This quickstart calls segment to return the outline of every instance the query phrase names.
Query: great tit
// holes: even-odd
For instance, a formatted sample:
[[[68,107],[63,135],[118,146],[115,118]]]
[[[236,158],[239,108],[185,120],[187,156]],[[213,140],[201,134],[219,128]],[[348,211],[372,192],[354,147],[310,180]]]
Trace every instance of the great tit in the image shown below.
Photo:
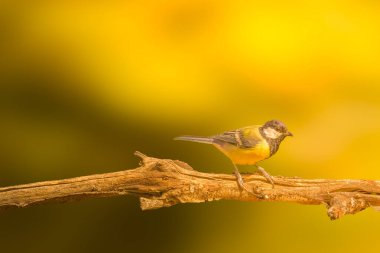
[[[239,186],[243,189],[256,195],[256,194],[248,189],[247,188],[236,165],[256,165],[259,170],[263,175],[272,185],[274,188],[274,182],[271,176],[261,167],[257,165],[258,162],[266,159],[272,156],[277,152],[282,141],[288,136],[293,136],[292,132],[289,132],[285,124],[278,120],[271,120],[262,125],[257,125],[249,126],[225,132],[224,133],[208,137],[190,136],[184,136],[176,137],[175,140],[179,140],[195,142],[209,144],[213,145],[227,156],[232,162],[234,166],[234,172]]]

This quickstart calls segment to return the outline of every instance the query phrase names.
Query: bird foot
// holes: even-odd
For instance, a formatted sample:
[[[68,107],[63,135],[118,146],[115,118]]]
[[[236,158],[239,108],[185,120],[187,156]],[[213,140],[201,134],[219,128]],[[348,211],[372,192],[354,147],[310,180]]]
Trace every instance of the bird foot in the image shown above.
[[[273,190],[275,186],[275,183],[272,176],[267,172],[266,173],[265,169],[259,166],[257,166],[258,169],[261,174],[266,178],[269,183],[271,183]]]
[[[264,197],[264,196],[261,192],[257,186],[252,189],[249,189],[244,182],[244,181],[240,173],[236,167],[235,165],[235,169],[234,173],[236,177],[238,185],[240,188],[246,191],[250,194],[256,197],[256,198],[263,199]]]

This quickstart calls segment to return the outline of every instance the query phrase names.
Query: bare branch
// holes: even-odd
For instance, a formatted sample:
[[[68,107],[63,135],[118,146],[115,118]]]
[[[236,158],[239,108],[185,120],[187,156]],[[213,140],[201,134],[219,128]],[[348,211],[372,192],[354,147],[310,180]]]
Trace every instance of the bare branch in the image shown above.
[[[16,207],[25,207],[52,202],[65,202],[98,197],[106,197],[131,194],[140,197],[141,208],[145,210],[171,206],[180,203],[195,203],[219,200],[260,201],[277,201],[316,205],[325,204],[328,209],[327,215],[333,220],[347,214],[354,214],[371,206],[380,207],[380,181],[360,180],[300,179],[302,178],[274,177],[275,188],[260,175],[252,174],[243,176],[247,186],[252,187],[260,191],[263,198],[258,198],[247,192],[239,189],[234,176],[226,174],[203,173],[195,170],[185,163],[180,161],[153,158],[136,151],[136,153],[142,160],[139,168],[124,171],[80,177],[69,179],[43,182],[0,188],[0,209],[6,209]]]

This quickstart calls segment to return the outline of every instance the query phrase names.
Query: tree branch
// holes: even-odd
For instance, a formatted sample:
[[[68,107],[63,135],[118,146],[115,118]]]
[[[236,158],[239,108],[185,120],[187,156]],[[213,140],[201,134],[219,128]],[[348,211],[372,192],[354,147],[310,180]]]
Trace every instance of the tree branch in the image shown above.
[[[141,208],[145,210],[171,206],[180,203],[195,203],[219,200],[262,201],[277,201],[316,205],[325,204],[328,209],[327,215],[333,220],[347,214],[354,214],[371,206],[378,208],[380,204],[380,181],[360,180],[300,179],[302,178],[274,177],[275,189],[260,175],[255,174],[243,175],[245,181],[248,187],[254,187],[264,198],[258,198],[247,192],[239,189],[234,175],[225,174],[203,173],[195,170],[185,163],[180,161],[152,158],[137,152],[136,153],[142,160],[140,167],[131,170],[66,179],[13,186],[0,188],[0,209],[6,209],[16,207],[25,207],[52,202],[65,202],[98,197],[106,197],[122,195],[134,195],[140,197]]]

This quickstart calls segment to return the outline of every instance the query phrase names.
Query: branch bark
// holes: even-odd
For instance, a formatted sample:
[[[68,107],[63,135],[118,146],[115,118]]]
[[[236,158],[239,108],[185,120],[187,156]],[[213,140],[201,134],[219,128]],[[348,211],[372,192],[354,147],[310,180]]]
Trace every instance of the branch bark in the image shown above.
[[[283,177],[274,177],[275,189],[260,175],[256,174],[242,175],[248,187],[254,187],[259,190],[263,198],[258,198],[247,192],[239,189],[234,175],[225,174],[203,173],[195,170],[185,163],[180,161],[152,158],[137,152],[136,153],[142,160],[138,168],[124,171],[80,177],[68,179],[27,184],[0,188],[0,209],[7,209],[17,207],[24,207],[53,202],[66,202],[90,198],[126,195],[134,195],[140,197],[141,209],[146,210],[167,207],[180,203],[195,203],[219,200],[262,201],[274,201],[291,202],[314,205],[325,204],[328,210],[327,214],[332,219],[336,219],[348,214],[354,214],[371,206],[378,208],[380,204],[380,181],[362,180],[307,179]]]

